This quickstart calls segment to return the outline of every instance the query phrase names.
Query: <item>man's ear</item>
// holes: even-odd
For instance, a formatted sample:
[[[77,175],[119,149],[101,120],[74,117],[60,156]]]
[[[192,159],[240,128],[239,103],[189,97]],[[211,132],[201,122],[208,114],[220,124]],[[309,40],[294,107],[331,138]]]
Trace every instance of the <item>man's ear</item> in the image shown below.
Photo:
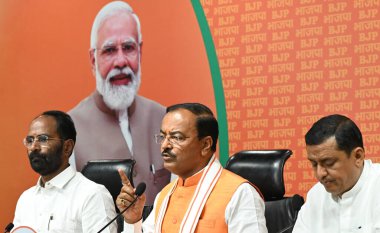
[[[355,162],[355,164],[359,167],[363,166],[363,162],[365,158],[365,153],[364,148],[360,147],[357,147],[353,149],[351,156],[354,156]]]
[[[140,47],[139,49],[140,61],[142,57],[142,54],[143,42],[140,42],[139,47]]]
[[[207,136],[202,139],[202,156],[204,156],[208,155],[211,150],[212,150],[211,147],[212,149],[213,140],[211,136]]]
[[[75,143],[74,142],[72,139],[67,139],[69,140],[65,140],[63,146],[63,151],[64,155],[68,158],[70,157],[73,151]]]
[[[92,72],[95,77],[96,73],[95,58],[95,49],[91,48],[89,51],[90,63],[91,63],[92,71]]]

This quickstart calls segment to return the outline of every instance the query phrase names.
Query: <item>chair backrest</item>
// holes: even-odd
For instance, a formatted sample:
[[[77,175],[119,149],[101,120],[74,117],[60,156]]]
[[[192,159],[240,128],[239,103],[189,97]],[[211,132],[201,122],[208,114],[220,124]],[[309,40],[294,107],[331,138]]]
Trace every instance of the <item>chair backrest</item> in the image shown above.
[[[119,169],[123,170],[126,174],[132,185],[133,185],[133,181],[132,177],[135,161],[136,160],[126,159],[124,160],[93,160],[88,162],[81,171],[84,176],[93,181],[106,187],[112,196],[115,206],[116,211],[119,212],[116,206],[116,199],[120,192],[122,185],[118,170]],[[118,228],[118,232],[123,232],[123,227],[124,221],[121,215],[117,220]]]
[[[292,152],[291,150],[245,150],[237,153],[230,157],[225,168],[239,175],[248,180],[259,188],[264,197],[265,201],[276,200],[282,199],[285,193],[285,188],[283,176],[284,165],[287,159],[291,156]]]
[[[304,198],[296,194],[291,197],[284,197],[285,193],[285,187],[283,175],[285,162],[292,154],[291,150],[284,149],[282,150],[249,150],[241,151],[231,156],[227,162],[226,169],[238,174],[252,183],[261,191],[265,201],[265,215],[267,228],[269,233],[290,233],[292,230],[296,220],[298,212],[304,202]]]
[[[117,169],[121,169],[124,171],[131,182],[133,184],[132,174],[135,163],[136,160],[126,159],[124,160],[93,160],[88,162],[81,171],[84,176],[93,181],[100,184],[104,185],[112,195],[114,202],[119,194],[122,186],[121,180]]]
[[[291,233],[297,218],[298,213],[300,209],[304,202],[304,198],[297,194],[296,194],[291,197],[285,197],[284,199],[272,201],[265,201],[265,212],[266,222],[267,228],[269,233]]]

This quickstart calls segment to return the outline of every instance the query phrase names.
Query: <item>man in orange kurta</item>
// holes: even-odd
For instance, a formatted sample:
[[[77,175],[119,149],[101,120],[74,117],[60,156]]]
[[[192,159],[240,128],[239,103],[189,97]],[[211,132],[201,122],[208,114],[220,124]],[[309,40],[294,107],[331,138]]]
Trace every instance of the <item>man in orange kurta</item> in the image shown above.
[[[215,155],[218,133],[218,124],[210,109],[199,103],[186,103],[171,106],[167,108],[167,112],[162,121],[160,133],[156,135],[156,142],[161,145],[161,152],[165,168],[179,176],[176,180],[165,187],[156,197],[153,211],[142,225],[143,232],[183,232],[187,233],[194,232],[237,232],[241,233],[248,232],[267,232],[264,214],[264,202],[257,190],[246,180],[235,174],[223,169]],[[123,187],[116,202],[121,211],[129,205],[135,198],[135,191],[124,173],[119,171],[123,183]],[[135,225],[135,232],[140,230],[140,224],[134,224],[140,222],[146,195],[142,195],[131,208],[123,214],[126,223]]]

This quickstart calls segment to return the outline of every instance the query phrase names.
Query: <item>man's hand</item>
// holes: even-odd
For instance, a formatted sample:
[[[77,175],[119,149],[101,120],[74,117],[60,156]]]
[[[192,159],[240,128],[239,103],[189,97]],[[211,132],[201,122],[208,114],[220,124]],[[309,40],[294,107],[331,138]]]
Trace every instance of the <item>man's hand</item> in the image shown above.
[[[132,201],[136,198],[135,192],[135,188],[133,187],[132,186],[128,178],[124,172],[120,168],[118,171],[123,185],[119,194],[116,200],[116,203],[119,210],[122,211],[129,206]],[[127,223],[132,224],[136,223],[137,222],[142,218],[142,214],[146,198],[145,194],[144,194],[139,197],[138,198],[136,202],[126,211],[123,214],[124,219]]]

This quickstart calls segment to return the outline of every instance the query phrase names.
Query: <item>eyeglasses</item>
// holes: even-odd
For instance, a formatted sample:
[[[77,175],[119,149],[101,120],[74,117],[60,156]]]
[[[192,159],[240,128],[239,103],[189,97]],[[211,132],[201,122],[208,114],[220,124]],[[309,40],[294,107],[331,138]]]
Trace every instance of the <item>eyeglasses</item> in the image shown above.
[[[54,138],[50,137],[47,135],[39,135],[35,137],[31,136],[28,136],[23,139],[23,143],[27,148],[31,148],[34,143],[38,143],[40,147],[48,147],[49,145],[49,141],[52,140],[59,140],[63,141],[63,139],[58,138]]]
[[[139,50],[139,45],[136,43],[132,41],[129,41],[122,43],[121,46],[116,46],[118,45],[112,44],[106,45],[100,48],[95,48],[99,53],[100,57],[106,60],[111,60],[118,55],[119,51],[119,47],[121,47],[121,49],[123,56],[130,59],[134,59],[137,55]]]
[[[173,145],[179,145],[185,141],[188,137],[178,134],[176,135],[172,135],[168,134],[168,135],[161,134],[157,134],[153,136],[155,136],[155,139],[156,143],[161,145],[165,140],[166,138],[170,144]]]

